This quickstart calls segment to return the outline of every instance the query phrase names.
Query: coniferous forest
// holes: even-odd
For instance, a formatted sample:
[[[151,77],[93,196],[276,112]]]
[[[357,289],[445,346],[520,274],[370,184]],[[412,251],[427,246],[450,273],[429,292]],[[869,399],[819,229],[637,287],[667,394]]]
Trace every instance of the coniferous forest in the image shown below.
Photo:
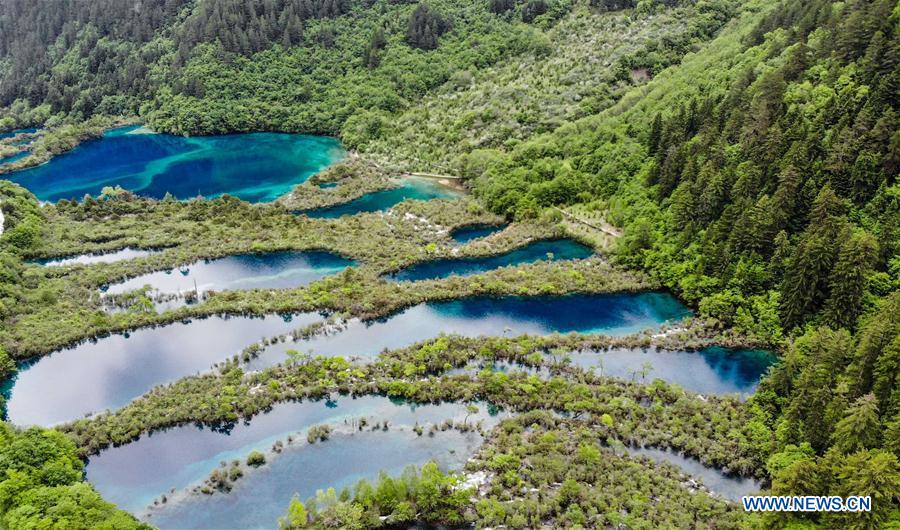
[[[886,0],[0,0],[0,416],[0,529],[175,528],[174,510],[249,494],[256,476],[278,470],[279,461],[379,434],[421,441],[463,438],[478,442],[457,466],[433,459],[371,473],[348,469],[366,480],[322,485],[279,504],[271,528],[415,528],[416,523],[465,528],[900,528],[900,63],[900,2]],[[105,455],[187,427],[239,436],[252,420],[291,405],[375,396],[419,406],[456,404],[456,416],[401,425],[386,418],[324,420],[228,462],[175,488],[155,491],[146,511],[120,506],[95,477]],[[233,344],[185,342],[179,360],[222,347],[215,360],[151,381],[120,402],[53,422],[17,421],[17,414],[43,397],[21,398],[43,365],[99,344],[192,323],[280,318],[285,326],[248,331]],[[312,168],[274,201],[255,201],[239,195],[252,185],[275,189],[261,169],[229,158],[239,177],[233,192],[142,193],[152,169],[189,161],[183,180],[210,170],[191,156],[246,133],[249,140],[334,136],[341,154]],[[410,320],[407,342],[380,341],[378,327],[420,307],[480,301],[599,297],[604,305],[564,314],[573,321],[649,292],[683,308],[622,309],[632,327],[562,324],[539,331],[473,312],[499,329],[412,331],[429,325]],[[154,284],[116,291],[115,285],[167,270],[174,276],[228,257],[323,252],[345,261],[303,284],[197,287],[162,293]],[[712,349],[766,352],[772,357],[745,396],[702,390],[637,360],[620,374],[611,360],[585,366],[579,356],[612,352],[694,354]],[[37,192],[50,180],[63,188],[83,166],[53,173],[54,166],[115,138],[122,129],[191,151],[139,169],[124,164],[131,179],[48,199]],[[659,449],[728,479],[753,481],[765,495],[871,496],[871,511],[753,513],[673,459],[661,463],[638,453]],[[578,244],[494,267],[403,279],[415,267],[467,267],[542,242]],[[405,194],[411,178],[440,182],[441,192]],[[144,156],[123,150],[88,159],[100,165]],[[117,380],[155,368],[122,364]],[[403,195],[385,208],[362,206],[393,193]],[[252,142],[228,156],[262,156]],[[278,160],[287,167],[306,155],[292,150]],[[488,231],[468,241],[457,234],[472,227]],[[129,260],[104,260],[119,251],[136,252]],[[372,338],[340,342],[360,328]],[[652,326],[632,322],[661,314]],[[86,391],[97,383],[75,379]]]

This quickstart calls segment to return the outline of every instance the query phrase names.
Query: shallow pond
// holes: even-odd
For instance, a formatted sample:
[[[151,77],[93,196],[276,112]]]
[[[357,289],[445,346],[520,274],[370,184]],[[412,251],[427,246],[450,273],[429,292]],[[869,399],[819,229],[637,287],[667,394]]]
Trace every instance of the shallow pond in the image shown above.
[[[296,213],[315,218],[336,218],[346,215],[353,215],[359,213],[384,211],[406,200],[450,199],[460,197],[462,193],[439,183],[435,180],[410,177],[403,179],[401,186],[397,188],[370,193],[348,202],[328,207],[301,211]]]
[[[503,267],[536,262],[541,260],[552,261],[583,259],[593,255],[593,249],[571,239],[550,240],[536,241],[505,253],[481,257],[475,257],[444,259],[419,263],[390,275],[391,279],[399,281],[411,281],[444,278],[451,276],[467,276]]]
[[[97,196],[105,186],[119,186],[143,196],[162,198],[169,192],[177,198],[185,199],[197,196],[214,197],[227,194],[252,202],[272,201],[312,175],[344,157],[346,153],[336,138],[274,133],[257,133],[185,138],[171,135],[150,133],[147,129],[131,126],[108,131],[102,138],[85,142],[71,151],[53,158],[45,164],[5,175],[9,179],[26,187],[42,200],[55,202],[60,199],[80,199],[86,194]]]
[[[212,317],[109,336],[58,351],[21,366],[14,379],[4,382],[0,388],[8,397],[8,418],[19,425],[49,425],[79,418],[85,414],[123,406],[156,385],[207,370],[214,364],[232,356],[253,342],[262,338],[282,334],[321,319],[317,313],[293,315],[288,321],[282,316],[274,315],[263,318],[237,317]]]
[[[138,258],[145,257],[154,253],[159,252],[159,250],[153,250],[137,249],[128,247],[111,252],[101,253],[92,253],[66,257],[37,260],[33,262],[46,266],[62,266],[78,264],[87,265],[99,263],[108,263]]]
[[[479,239],[500,231],[507,227],[505,225],[472,225],[458,228],[451,233],[452,239],[461,244],[466,243],[475,239]]]
[[[726,499],[736,502],[740,502],[741,497],[759,492],[761,488],[761,483],[755,479],[751,478],[728,475],[718,469],[704,465],[698,460],[669,450],[651,447],[643,448],[628,447],[627,451],[633,455],[640,456],[645,456],[656,462],[665,462],[675,465],[688,475],[700,479],[705,486],[711,491]]]
[[[761,377],[776,360],[775,356],[765,350],[739,349],[728,349],[715,346],[696,351],[674,351],[617,349],[600,352],[576,352],[568,355],[574,365],[584,368],[593,369],[596,374],[649,383],[656,378],[667,382],[677,384],[688,390],[702,394],[738,394],[743,400],[754,393]]]
[[[439,432],[434,436],[418,436],[410,429],[416,422],[425,427],[451,419],[464,422],[467,413],[463,404],[411,405],[377,396],[355,398],[339,397],[334,401],[287,403],[276,405],[271,411],[234,426],[228,433],[188,425],[145,436],[135,442],[106,450],[88,461],[87,476],[105,498],[128,510],[141,514],[150,522],[163,528],[273,528],[295,494],[303,501],[315,494],[316,490],[352,486],[361,478],[374,479],[381,470],[396,475],[408,464],[422,464],[434,458],[445,468],[459,468],[482,442],[478,433]],[[216,493],[210,496],[185,494],[183,489],[204,480],[222,461],[245,460],[251,450],[267,452],[277,439],[285,442],[285,450],[280,454],[267,453],[267,464],[259,469],[246,471],[230,493]],[[310,445],[302,431],[325,422],[338,428],[329,440]],[[486,428],[495,425],[499,418],[488,413],[489,407],[479,403],[479,412],[470,416],[467,422],[483,421]],[[370,425],[388,420],[389,431],[356,430],[354,421],[365,416]],[[161,493],[170,493],[173,488],[182,493],[164,506],[143,512]],[[287,435],[293,435],[294,443],[286,444]]]
[[[406,309],[386,318],[370,322],[351,321],[345,330],[331,335],[320,335],[304,341],[279,343],[267,348],[249,366],[254,369],[283,362],[286,358],[286,350],[291,349],[316,355],[372,357],[385,349],[394,349],[435,337],[442,333],[469,336],[487,335],[491,336],[580,332],[584,333],[599,332],[611,334],[626,334],[657,326],[664,322],[679,319],[689,315],[690,311],[671,295],[663,293],[639,293],[632,294],[577,295],[534,297],[477,297],[451,301],[423,303]]]
[[[192,291],[204,292],[211,290],[219,291],[226,290],[271,288],[276,289],[299,287],[343,270],[355,262],[331,253],[315,251],[303,252],[286,251],[257,254],[246,254],[229,256],[217,259],[199,261],[173,270],[159,271],[143,275],[109,286],[105,292],[109,294],[121,293],[151,285],[151,291],[162,293],[182,293]]]

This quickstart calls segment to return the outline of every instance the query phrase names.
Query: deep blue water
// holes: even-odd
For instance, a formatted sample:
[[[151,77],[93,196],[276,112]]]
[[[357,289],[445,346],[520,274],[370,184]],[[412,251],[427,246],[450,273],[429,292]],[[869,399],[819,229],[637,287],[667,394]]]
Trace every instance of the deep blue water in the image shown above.
[[[14,380],[4,382],[1,388],[11,395],[8,404],[8,418],[18,425],[50,425],[79,418],[85,414],[123,406],[156,385],[207,370],[215,363],[230,357],[260,338],[279,335],[319,320],[319,314],[296,314],[288,321],[277,315],[260,318],[236,317],[212,317],[109,336],[58,351],[22,366]]]
[[[662,293],[640,293],[634,294],[579,295],[547,297],[512,297],[496,298],[480,297],[451,301],[424,303],[406,309],[387,318],[372,322],[352,321],[344,331],[331,335],[317,336],[305,341],[280,343],[267,348],[249,367],[255,369],[283,362],[288,349],[304,352],[311,351],[314,355],[372,357],[383,350],[404,347],[413,343],[436,337],[441,333],[468,336],[513,336],[521,334],[541,334],[578,332],[589,333],[626,334],[657,326],[666,321],[679,319],[689,315],[690,311],[671,295]]]
[[[157,385],[205,370],[262,338],[281,335],[319,320],[318,313],[296,314],[289,323],[279,316],[260,318],[235,317],[229,318],[214,317],[135,331],[126,335],[114,335],[55,352],[21,368],[15,380],[5,383],[7,394],[12,393],[7,408],[10,420],[19,425],[39,424],[48,425],[79,418],[84,414],[122,406]],[[380,321],[365,323],[354,320],[343,332],[296,342],[280,342],[267,348],[249,366],[254,369],[284,362],[288,348],[328,356],[357,356],[372,357],[386,348],[398,348],[445,333],[455,333],[468,336],[596,332],[623,334],[657,326],[664,321],[682,318],[691,313],[671,295],[660,293],[588,295],[523,298],[476,298],[416,305]]]
[[[461,193],[429,179],[414,178],[410,177],[403,180],[402,185],[398,188],[373,192],[348,202],[329,207],[301,211],[297,213],[316,218],[336,218],[346,215],[353,215],[359,213],[382,211],[387,210],[405,200],[416,200],[449,199],[459,197]]]
[[[699,460],[664,449],[648,447],[644,448],[630,448],[626,450],[634,456],[645,456],[658,463],[665,462],[672,464],[681,469],[686,474],[699,479],[711,491],[726,499],[739,503],[742,496],[753,495],[761,490],[761,484],[756,480],[752,478],[734,476],[725,474],[722,470],[704,465]]]
[[[600,352],[576,352],[569,355],[574,365],[594,370],[597,374],[648,383],[658,378],[701,394],[738,394],[743,400],[754,393],[761,377],[776,360],[775,356],[765,350],[729,349],[716,346],[696,351],[671,351],[622,349]],[[646,362],[649,368],[645,376],[640,375]]]
[[[474,225],[470,226],[465,226],[452,231],[451,236],[456,242],[461,244],[466,243],[472,240],[484,237],[500,231],[504,229],[507,225]]]
[[[46,266],[62,266],[78,264],[87,265],[99,263],[108,263],[144,257],[160,251],[154,250],[137,249],[128,247],[116,251],[104,253],[93,253],[67,257],[43,259],[44,260],[35,260],[36,263]]]
[[[571,239],[557,239],[532,242],[522,247],[502,254],[480,257],[446,259],[422,262],[392,274],[391,278],[398,281],[411,281],[442,278],[454,275],[459,276],[466,276],[483,272],[506,266],[512,266],[544,260],[554,261],[580,259],[587,258],[593,254],[592,249]]]
[[[299,287],[354,265],[353,261],[327,252],[313,251],[304,252],[287,251],[258,254],[231,255],[223,258],[201,261],[173,270],[160,271],[146,274],[109,286],[106,292],[110,294],[122,293],[148,285],[155,291],[163,293],[176,293],[197,290],[201,292],[243,289],[271,288],[275,289]]]
[[[5,132],[0,132],[0,139],[9,138],[13,137],[19,134],[26,133],[33,133],[37,132],[38,128],[27,128],[23,129],[18,129]]]
[[[181,200],[201,195],[211,197],[229,194],[251,202],[272,201],[312,175],[345,156],[345,151],[335,138],[274,133],[258,133],[186,138],[172,135],[148,133],[146,129],[132,126],[109,131],[102,138],[86,142],[69,152],[53,158],[46,164],[5,175],[11,180],[27,187],[41,200],[80,199],[86,194],[98,195],[104,186],[120,186],[143,196],[162,198],[168,191]]]
[[[340,397],[331,402],[283,403],[245,423],[238,423],[228,434],[188,425],[145,436],[132,443],[109,449],[90,459],[86,470],[87,476],[105,498],[163,528],[274,528],[294,495],[305,501],[319,489],[350,487],[363,478],[374,479],[381,470],[394,475],[410,464],[420,465],[435,458],[443,468],[459,468],[482,442],[477,433],[439,432],[433,437],[416,435],[409,429],[417,422],[425,427],[451,419],[462,422],[466,414],[463,404],[417,405],[398,403],[380,396],[366,396],[355,399]],[[280,455],[267,454],[267,464],[259,469],[249,471],[229,494],[176,496],[177,500],[147,513],[143,510],[163,493],[178,492],[206,478],[222,461],[245,460],[251,450],[268,452],[276,440],[281,440],[287,447]],[[309,445],[303,432],[312,425],[328,424],[341,429],[327,441]],[[366,417],[370,425],[387,420],[390,426],[388,431],[355,431],[352,421]],[[481,420],[487,428],[500,419],[488,415],[488,407],[479,404],[479,412],[468,419],[469,423]],[[286,444],[287,435],[293,435],[294,443]]]

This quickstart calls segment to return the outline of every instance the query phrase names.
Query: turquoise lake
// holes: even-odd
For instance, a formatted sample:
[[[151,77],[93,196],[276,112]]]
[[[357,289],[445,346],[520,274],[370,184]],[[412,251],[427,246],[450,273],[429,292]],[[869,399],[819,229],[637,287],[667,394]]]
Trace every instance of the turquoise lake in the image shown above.
[[[162,198],[169,192],[179,199],[188,199],[200,195],[209,198],[227,194],[252,202],[265,202],[274,200],[314,174],[346,156],[346,152],[335,138],[276,133],[256,133],[188,138],[164,134],[154,134],[141,127],[131,126],[108,131],[102,138],[85,142],[71,151],[55,157],[43,165],[11,173],[5,177],[26,187],[42,200],[54,202],[60,199],[80,199],[86,194],[97,196],[104,186],[118,186],[147,197]]]
[[[463,244],[476,239],[482,238],[502,230],[507,226],[505,225],[472,225],[458,228],[451,233],[451,238],[458,243]]]
[[[267,288],[278,289],[299,287],[343,270],[355,262],[328,252],[312,251],[285,251],[256,254],[244,254],[200,261],[171,270],[159,271],[138,276],[122,282],[108,286],[105,292],[109,294],[122,293],[149,285],[152,293],[182,293],[195,290],[199,292],[245,289],[258,289]],[[184,304],[184,298],[162,304],[158,309],[176,307]]]
[[[430,179],[409,177],[402,180],[400,187],[366,194],[354,200],[333,206],[315,209],[299,211],[296,213],[315,218],[337,218],[347,215],[384,211],[406,200],[451,199],[461,197],[463,193],[440,184],[436,181]]]
[[[39,130],[36,128],[26,128],[22,129],[18,129],[5,132],[0,132],[0,139],[10,138],[15,136],[19,134],[28,133],[34,133]]]
[[[19,425],[39,424],[48,425],[74,419],[89,413],[122,406],[159,384],[207,370],[214,364],[231,357],[261,338],[283,335],[321,319],[317,312],[292,315],[289,321],[277,315],[260,318],[238,317],[212,317],[105,337],[52,353],[21,367],[15,379],[5,383],[9,419]],[[247,368],[257,369],[283,362],[289,349],[321,355],[373,357],[386,348],[398,348],[445,333],[454,333],[467,336],[566,333],[570,332],[624,334],[658,326],[662,323],[690,315],[690,311],[670,294],[652,293],[534,297],[476,298],[419,304],[380,320],[369,322],[351,321],[344,331],[329,335],[317,335],[308,340],[280,342],[268,347]]]
[[[594,254],[592,249],[578,242],[568,239],[536,241],[505,253],[481,257],[454,258],[422,262],[388,276],[395,281],[412,281],[445,278],[451,276],[467,276],[507,266],[512,266],[540,261],[554,261],[584,259]]]
[[[187,425],[144,436],[132,443],[110,448],[89,459],[85,474],[104,497],[162,529],[249,528],[274,528],[294,495],[305,501],[319,489],[351,487],[360,479],[375,479],[381,470],[395,476],[410,464],[420,465],[435,459],[443,469],[459,469],[481,444],[481,436],[474,432],[443,431],[431,436],[417,436],[410,428],[417,423],[425,427],[450,419],[456,422],[467,421],[464,405],[455,403],[412,405],[378,396],[365,396],[360,398],[338,397],[332,401],[283,403],[247,422],[238,423],[226,432]],[[267,453],[267,464],[258,469],[246,471],[230,493],[215,493],[209,496],[184,494],[184,489],[203,480],[224,461],[244,460],[252,449]],[[336,428],[329,441],[309,445],[303,432],[310,426],[328,424]],[[492,408],[479,402],[479,412],[470,416],[468,423],[482,421],[486,429],[500,421]],[[370,423],[389,421],[389,430],[357,430],[355,422],[364,417]],[[164,492],[173,500],[150,510],[145,509]],[[282,454],[274,454],[269,450],[277,439],[286,444]],[[286,443],[290,434],[295,442]]]

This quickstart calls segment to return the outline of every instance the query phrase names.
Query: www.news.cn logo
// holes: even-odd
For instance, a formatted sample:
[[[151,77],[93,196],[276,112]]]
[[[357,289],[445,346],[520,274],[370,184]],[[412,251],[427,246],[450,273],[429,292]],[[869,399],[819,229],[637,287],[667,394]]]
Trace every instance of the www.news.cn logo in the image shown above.
[[[761,512],[866,512],[871,511],[871,496],[850,496],[845,498],[838,496],[743,496],[742,500],[744,511]]]

